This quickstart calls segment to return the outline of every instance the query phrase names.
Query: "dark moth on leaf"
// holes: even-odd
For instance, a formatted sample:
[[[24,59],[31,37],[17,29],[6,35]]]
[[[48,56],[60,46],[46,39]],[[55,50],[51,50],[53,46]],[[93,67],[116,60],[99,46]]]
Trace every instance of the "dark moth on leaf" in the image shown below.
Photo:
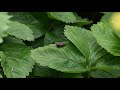
[[[56,46],[58,47],[62,47],[66,45],[64,42],[55,42]]]

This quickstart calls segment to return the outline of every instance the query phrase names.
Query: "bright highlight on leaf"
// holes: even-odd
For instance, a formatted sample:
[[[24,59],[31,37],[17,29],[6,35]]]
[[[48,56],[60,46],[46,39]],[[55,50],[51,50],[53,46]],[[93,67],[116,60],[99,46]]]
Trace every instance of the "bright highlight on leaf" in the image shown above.
[[[111,17],[111,21],[113,28],[119,31],[120,31],[120,12],[117,12],[113,13]]]
[[[93,33],[93,34],[97,40],[97,41],[99,44],[100,45],[110,53],[116,56],[120,56],[120,39],[116,34],[114,31],[114,30],[110,25],[110,23],[106,22],[99,22],[98,24],[94,24],[91,28],[91,29]]]
[[[103,14],[106,14],[102,16],[101,22],[105,22],[104,21],[106,22],[107,20],[113,30],[117,35],[120,39],[120,12],[107,12]]]
[[[113,29],[120,39],[120,12],[116,12],[114,13],[113,13],[110,19],[110,22]]]
[[[4,42],[3,41],[3,39],[2,38],[7,36],[7,33],[6,32],[9,27],[7,24],[9,23],[9,19],[11,18],[10,14],[9,16],[7,12],[0,12],[0,43]]]

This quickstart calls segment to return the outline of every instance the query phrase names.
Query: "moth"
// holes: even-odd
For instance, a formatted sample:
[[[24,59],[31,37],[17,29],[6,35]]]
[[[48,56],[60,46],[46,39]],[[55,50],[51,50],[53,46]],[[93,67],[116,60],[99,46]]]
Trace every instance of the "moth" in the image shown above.
[[[64,42],[55,42],[56,46],[58,47],[62,47],[66,45]]]

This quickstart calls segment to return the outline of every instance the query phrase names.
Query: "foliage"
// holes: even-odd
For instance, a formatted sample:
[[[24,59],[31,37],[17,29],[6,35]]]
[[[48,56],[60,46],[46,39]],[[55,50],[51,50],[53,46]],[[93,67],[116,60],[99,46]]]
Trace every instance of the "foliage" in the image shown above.
[[[0,78],[34,78],[39,77],[44,78],[42,77],[57,78],[120,78],[120,24],[119,26],[120,21],[119,16],[120,18],[120,12],[110,12],[94,13],[72,12],[0,12],[0,64]],[[61,42],[65,45],[58,47],[56,44],[56,42]],[[99,15],[99,20],[94,18],[93,15]]]

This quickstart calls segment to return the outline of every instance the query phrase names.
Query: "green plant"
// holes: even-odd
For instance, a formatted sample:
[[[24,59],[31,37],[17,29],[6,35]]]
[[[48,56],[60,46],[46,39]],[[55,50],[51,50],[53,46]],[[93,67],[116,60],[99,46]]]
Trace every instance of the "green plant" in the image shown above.
[[[119,46],[120,41],[119,34],[119,19],[116,24],[116,18],[120,17],[119,13],[111,12],[95,13],[91,13],[91,16],[86,13],[86,17],[87,16],[91,17],[89,19],[83,18],[85,13],[75,12],[0,12],[1,23],[0,28],[0,61],[1,65],[0,70],[0,74],[1,78],[31,78],[39,77],[62,78],[116,78],[120,77],[120,53],[119,49],[120,45]],[[63,42],[65,45],[61,47],[56,46],[55,42]],[[92,16],[97,14],[101,15],[98,21]]]

